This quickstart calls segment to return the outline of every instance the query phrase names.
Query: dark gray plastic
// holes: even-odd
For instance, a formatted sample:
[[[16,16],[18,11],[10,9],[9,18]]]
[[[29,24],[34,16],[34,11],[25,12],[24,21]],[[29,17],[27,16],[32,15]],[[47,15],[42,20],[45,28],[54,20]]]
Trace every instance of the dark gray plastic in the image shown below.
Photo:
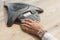
[[[8,21],[7,21],[7,26],[11,26],[15,21],[17,18],[21,21],[22,21],[20,17],[21,15],[28,12],[31,12],[33,15],[31,15],[33,18],[34,19],[33,15],[37,15],[37,16],[35,16],[36,19],[35,20],[39,21],[40,19],[38,15],[39,13],[42,13],[43,11],[42,9],[31,5],[33,5],[25,4],[25,3],[8,3],[7,5],[4,6],[7,9],[7,13],[8,13]],[[37,16],[38,16],[38,17]],[[29,18],[30,18],[30,17]],[[37,19],[38,19],[38,20]]]

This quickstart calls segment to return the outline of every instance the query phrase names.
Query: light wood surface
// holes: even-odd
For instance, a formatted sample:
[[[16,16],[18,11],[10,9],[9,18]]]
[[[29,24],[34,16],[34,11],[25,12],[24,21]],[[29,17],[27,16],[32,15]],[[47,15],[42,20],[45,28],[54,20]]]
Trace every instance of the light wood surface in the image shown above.
[[[44,13],[40,14],[41,23],[53,36],[54,34],[54,38],[55,37],[59,40],[60,38],[60,0],[6,0],[5,4],[15,2],[21,2],[30,4],[41,8],[44,10]],[[40,40],[38,38],[34,37],[33,36],[26,33],[21,30],[20,26],[15,24],[11,27],[7,27],[6,25],[7,21],[7,15],[3,6],[4,4],[5,3],[0,3],[0,40]]]

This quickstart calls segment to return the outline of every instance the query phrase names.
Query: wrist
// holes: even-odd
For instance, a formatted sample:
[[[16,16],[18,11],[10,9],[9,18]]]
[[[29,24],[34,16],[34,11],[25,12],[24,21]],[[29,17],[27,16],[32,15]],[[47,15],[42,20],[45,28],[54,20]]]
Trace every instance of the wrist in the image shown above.
[[[38,36],[42,39],[42,38],[47,31],[45,30],[38,32]]]

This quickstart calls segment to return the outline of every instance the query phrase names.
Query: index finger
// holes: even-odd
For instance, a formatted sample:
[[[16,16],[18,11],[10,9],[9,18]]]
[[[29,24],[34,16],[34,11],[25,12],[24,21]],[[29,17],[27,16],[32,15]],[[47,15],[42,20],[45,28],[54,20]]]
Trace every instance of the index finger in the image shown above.
[[[34,21],[30,19],[26,19],[25,21],[27,21],[31,23]]]

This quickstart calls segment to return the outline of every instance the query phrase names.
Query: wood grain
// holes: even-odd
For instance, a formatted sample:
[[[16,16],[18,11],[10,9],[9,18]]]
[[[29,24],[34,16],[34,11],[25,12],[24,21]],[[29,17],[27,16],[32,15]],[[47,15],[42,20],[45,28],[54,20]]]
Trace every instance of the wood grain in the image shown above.
[[[59,40],[60,38],[60,0],[6,0],[5,3],[5,4],[15,2],[21,2],[30,4],[41,8],[44,10],[44,13],[40,14],[41,22],[42,25],[53,35]],[[0,40],[39,40],[39,39],[33,36],[26,33],[22,31],[19,25],[15,24],[11,27],[7,27],[6,25],[7,21],[7,15],[6,11],[3,6],[4,6],[4,3],[0,3]]]

